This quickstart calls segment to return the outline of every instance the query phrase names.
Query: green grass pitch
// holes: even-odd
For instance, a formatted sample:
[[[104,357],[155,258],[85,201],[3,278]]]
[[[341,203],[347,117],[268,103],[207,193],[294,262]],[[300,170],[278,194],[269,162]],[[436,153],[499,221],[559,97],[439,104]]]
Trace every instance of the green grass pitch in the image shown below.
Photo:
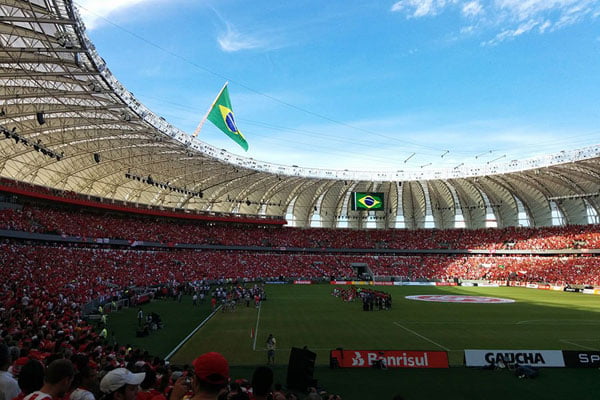
[[[600,297],[589,295],[518,288],[443,287],[375,287],[393,295],[393,310],[364,312],[359,301],[345,302],[331,295],[334,286],[326,285],[299,286],[283,285],[267,285],[268,298],[259,309],[241,306],[234,312],[219,312],[184,345],[170,360],[178,365],[188,363],[205,351],[219,351],[248,378],[252,367],[266,363],[265,341],[269,333],[273,333],[278,341],[275,372],[278,379],[283,383],[290,348],[306,346],[317,353],[316,379],[328,382],[345,394],[344,399],[373,398],[372,388],[381,389],[391,399],[397,378],[403,382],[396,391],[410,398],[427,398],[420,395],[432,390],[427,382],[434,378],[442,388],[461,384],[459,397],[449,397],[447,392],[439,391],[449,398],[486,398],[475,394],[484,387],[500,386],[490,398],[502,398],[503,390],[514,399],[516,392],[537,396],[547,390],[551,399],[562,390],[553,386],[557,379],[566,383],[564,396],[576,394],[582,399],[593,386],[600,391],[600,373],[596,370],[544,370],[539,378],[524,383],[511,376],[508,371],[483,371],[461,368],[464,349],[527,349],[600,350]],[[171,301],[156,301],[143,307],[148,311],[157,311],[163,318],[167,327],[147,338],[137,339],[133,337],[136,321],[134,308],[110,316],[109,324],[117,333],[117,340],[146,348],[153,354],[164,356],[210,313],[208,304],[193,308],[188,297],[181,304]],[[350,349],[430,350],[448,350],[451,369],[443,371],[389,370],[328,370],[329,351],[339,347]],[[435,303],[407,300],[404,296],[416,294],[453,294],[500,297],[514,299],[516,303],[502,304],[473,304]],[[587,378],[589,382],[584,391],[581,385]],[[473,389],[472,397],[464,394]],[[256,336],[250,336],[253,328]],[[366,378],[370,383],[365,387]]]

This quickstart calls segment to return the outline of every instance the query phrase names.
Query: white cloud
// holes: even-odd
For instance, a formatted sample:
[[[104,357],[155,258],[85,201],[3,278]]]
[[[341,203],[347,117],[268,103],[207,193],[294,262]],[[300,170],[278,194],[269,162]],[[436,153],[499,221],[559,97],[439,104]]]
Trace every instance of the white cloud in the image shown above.
[[[483,8],[481,4],[477,1],[471,1],[463,5],[462,10],[462,14],[467,17],[473,17],[482,14],[483,10]]]
[[[226,52],[235,52],[245,50],[251,50],[255,49],[266,50],[272,50],[281,48],[287,46],[283,41],[284,34],[276,29],[255,31],[252,33],[238,31],[230,21],[224,18],[216,8],[212,7],[211,8],[215,15],[226,29],[218,34],[217,41],[219,47]]]
[[[483,44],[487,45],[494,45],[499,43],[505,40],[517,37],[521,35],[530,31],[538,25],[539,25],[539,22],[534,20],[530,20],[521,24],[515,29],[511,29],[505,30],[497,34],[495,38]]]
[[[268,47],[268,42],[264,40],[248,34],[243,34],[237,31],[234,27],[227,23],[227,28],[225,32],[220,35],[217,40],[221,49],[226,52],[234,52],[242,50],[248,50]]]
[[[546,20],[542,25],[540,25],[538,29],[540,33],[544,33],[551,25],[550,21]]]
[[[580,7],[582,8],[597,2],[596,0],[495,0],[495,4],[498,9],[507,11],[508,13],[522,21],[533,17],[545,12],[552,11],[562,13],[568,12],[569,9],[573,7],[577,8]]]
[[[457,2],[455,0],[401,0],[392,5],[391,11],[396,12],[408,11],[409,16],[418,17],[430,16],[435,15],[449,4]]]
[[[103,19],[114,13],[133,7],[142,3],[147,3],[158,0],[77,0],[76,3],[80,11],[82,17],[87,29],[91,30],[96,28],[102,23]]]
[[[517,37],[525,33],[534,32],[541,34],[553,31],[582,22],[586,19],[594,19],[600,16],[600,0],[400,0],[392,5],[391,11],[404,14],[408,18],[416,18],[437,15],[449,10],[453,10],[458,12],[469,21],[467,28],[461,28],[461,34],[472,34],[474,26],[480,30],[495,31],[493,39],[483,42],[484,45],[495,45],[505,40]]]

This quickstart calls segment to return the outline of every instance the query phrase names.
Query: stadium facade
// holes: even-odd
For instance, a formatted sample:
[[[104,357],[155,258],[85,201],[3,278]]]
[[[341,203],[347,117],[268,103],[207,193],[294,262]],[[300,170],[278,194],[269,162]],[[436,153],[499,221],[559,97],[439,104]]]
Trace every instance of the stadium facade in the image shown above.
[[[113,75],[88,38],[78,13],[71,0],[5,0],[0,5],[0,177],[19,182],[49,188],[62,195],[76,193],[97,201],[204,215],[247,215],[258,219],[287,220],[290,225],[302,227],[311,226],[361,228],[472,228],[520,226],[544,227],[559,224],[580,224],[597,223],[600,209],[600,145],[531,159],[473,167],[463,165],[449,170],[363,171],[315,169],[273,164],[239,156],[209,145],[176,128],[141,104]],[[385,194],[384,211],[352,211],[350,197],[353,192],[375,192]]]

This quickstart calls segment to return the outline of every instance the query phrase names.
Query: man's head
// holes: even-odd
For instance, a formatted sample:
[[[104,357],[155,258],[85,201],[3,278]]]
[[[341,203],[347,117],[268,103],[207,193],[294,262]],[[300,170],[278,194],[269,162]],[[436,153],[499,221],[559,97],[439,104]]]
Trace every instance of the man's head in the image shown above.
[[[31,359],[33,360],[28,360],[26,364],[22,367],[19,375],[18,382],[19,386],[23,393],[28,394],[36,391],[41,389],[44,383],[44,373],[45,375],[44,367],[39,361]]]
[[[100,390],[104,393],[111,396],[112,400],[134,400],[139,389],[139,385],[145,379],[145,373],[137,373],[135,374],[124,368],[117,368],[107,373],[102,379],[100,383]]]
[[[229,366],[227,361],[220,353],[214,352],[209,352],[200,356],[193,361],[194,371],[194,391],[198,393],[198,391],[211,394],[217,394],[229,383]]]
[[[11,359],[8,346],[6,344],[2,343],[0,345],[0,370],[5,371],[7,370],[10,365],[11,361]]]
[[[253,393],[256,395],[264,396],[268,394],[271,390],[273,382],[274,376],[273,371],[269,367],[261,366],[256,368],[253,374],[252,379],[252,383]]]
[[[44,379],[45,385],[51,386],[55,397],[63,397],[70,388],[74,378],[74,368],[72,362],[66,359],[58,359],[51,362],[46,369]]]

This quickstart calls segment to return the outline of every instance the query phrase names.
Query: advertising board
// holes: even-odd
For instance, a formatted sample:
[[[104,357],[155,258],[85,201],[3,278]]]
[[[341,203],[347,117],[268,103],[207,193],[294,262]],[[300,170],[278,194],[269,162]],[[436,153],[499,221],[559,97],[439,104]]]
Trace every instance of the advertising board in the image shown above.
[[[477,350],[470,350],[465,350],[465,365],[468,367],[481,367],[502,362],[505,364],[515,364],[532,366],[537,367],[564,367],[565,363],[563,357],[562,351],[558,350],[497,350],[493,349]]]
[[[337,365],[341,368],[368,368],[372,367],[382,360],[387,368],[449,368],[447,352],[441,351],[417,351],[387,350],[346,350],[339,349],[330,351],[330,359],[337,359]]]
[[[600,368],[600,351],[563,351],[564,360],[566,367],[573,368]]]

